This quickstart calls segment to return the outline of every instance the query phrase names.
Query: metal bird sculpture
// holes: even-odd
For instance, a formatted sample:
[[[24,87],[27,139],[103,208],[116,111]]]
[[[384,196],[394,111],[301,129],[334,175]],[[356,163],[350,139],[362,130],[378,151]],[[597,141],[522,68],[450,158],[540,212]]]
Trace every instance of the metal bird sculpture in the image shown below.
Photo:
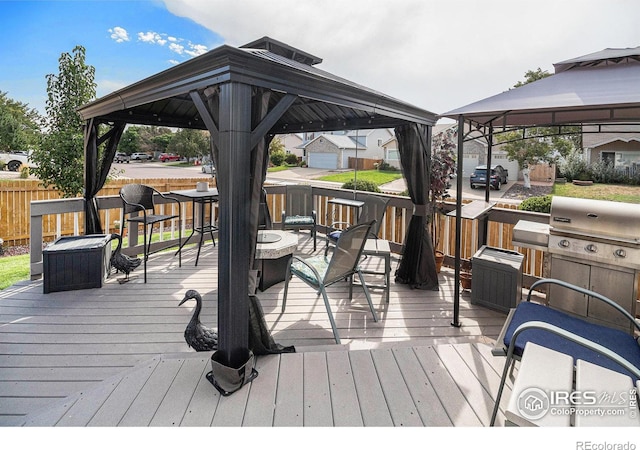
[[[196,300],[196,306],[191,319],[186,328],[184,334],[185,340],[188,346],[199,352],[215,350],[218,348],[218,337],[216,332],[212,329],[204,326],[200,321],[199,317],[202,306],[202,298],[198,291],[194,290],[188,290],[185,295],[179,306],[191,299]]]
[[[140,265],[142,261],[140,258],[133,258],[126,255],[121,252],[122,242],[122,238],[119,234],[111,234],[111,240],[117,239],[118,243],[117,247],[113,252],[110,260],[111,266],[115,268],[117,272],[121,272],[125,274],[125,278],[119,281],[123,283],[129,280],[129,273]]]

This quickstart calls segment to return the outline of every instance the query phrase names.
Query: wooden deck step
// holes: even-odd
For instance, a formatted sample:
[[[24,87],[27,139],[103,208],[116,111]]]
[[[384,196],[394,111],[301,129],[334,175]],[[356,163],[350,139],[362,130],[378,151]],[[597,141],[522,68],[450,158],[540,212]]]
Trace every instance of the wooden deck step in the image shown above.
[[[259,375],[254,381],[228,397],[222,397],[204,376],[210,369],[210,353],[187,353],[157,357],[121,375],[108,378],[92,389],[77,393],[51,406],[27,416],[23,424],[27,426],[252,426],[274,427],[287,426],[487,426],[499,375],[488,344],[456,344],[432,346],[404,346],[370,350],[311,351],[258,357],[256,365]]]

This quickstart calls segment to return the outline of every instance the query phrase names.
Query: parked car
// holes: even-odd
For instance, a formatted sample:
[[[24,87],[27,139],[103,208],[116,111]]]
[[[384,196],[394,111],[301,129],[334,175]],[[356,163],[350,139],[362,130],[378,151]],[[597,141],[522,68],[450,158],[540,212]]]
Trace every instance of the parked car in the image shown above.
[[[182,158],[178,155],[176,155],[172,153],[163,153],[159,156],[159,160],[162,162],[173,161],[178,161]]]
[[[130,156],[122,152],[117,152],[114,158],[114,162],[119,163],[129,163],[131,158]]]
[[[137,153],[133,153],[130,158],[131,161],[140,161],[151,160],[152,158],[152,156],[146,153],[143,153],[139,152]]]
[[[210,161],[206,162],[204,162],[201,167],[202,173],[205,173],[215,175],[215,167],[214,167],[212,162]]]
[[[508,180],[508,171],[500,165],[496,165],[491,167],[490,183],[490,187],[496,190],[500,190],[502,184],[506,184]],[[487,170],[486,165],[482,165],[476,167],[470,176],[470,186],[472,189],[485,186],[486,182]]]
[[[28,153],[23,151],[13,151],[11,152],[0,152],[0,161],[4,163],[4,165],[7,170],[16,172],[20,170],[23,166],[31,168],[36,168],[37,166],[30,158]]]

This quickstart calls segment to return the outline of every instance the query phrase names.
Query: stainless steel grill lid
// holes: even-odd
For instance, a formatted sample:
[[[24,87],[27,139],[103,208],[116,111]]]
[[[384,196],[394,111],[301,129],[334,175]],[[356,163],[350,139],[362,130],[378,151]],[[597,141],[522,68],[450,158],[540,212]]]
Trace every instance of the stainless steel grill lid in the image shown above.
[[[602,236],[636,243],[640,243],[640,205],[627,203],[566,197],[553,196],[551,205],[550,218],[551,232],[566,232],[588,236]]]

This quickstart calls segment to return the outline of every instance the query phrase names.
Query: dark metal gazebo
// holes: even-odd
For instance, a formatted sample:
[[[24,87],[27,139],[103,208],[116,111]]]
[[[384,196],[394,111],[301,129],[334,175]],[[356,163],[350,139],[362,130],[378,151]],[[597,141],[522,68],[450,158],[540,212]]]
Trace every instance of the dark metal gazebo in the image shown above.
[[[101,233],[102,229],[96,206],[95,195],[105,182],[119,140],[126,124],[160,125],[170,127],[205,129],[210,132],[212,155],[218,172],[219,208],[219,269],[218,316],[219,349],[229,367],[238,367],[245,363],[243,359],[249,344],[249,274],[255,250],[260,195],[267,169],[269,141],[277,134],[313,131],[395,128],[405,175],[415,207],[397,280],[421,289],[438,289],[431,239],[426,226],[431,129],[437,118],[435,114],[333,75],[315,67],[322,59],[267,37],[237,48],[224,45],[193,59],[117,91],[80,108],[80,113],[85,121],[85,169],[86,233]],[[109,130],[99,137],[99,125]],[[103,153],[98,151],[100,144],[105,144]]]

